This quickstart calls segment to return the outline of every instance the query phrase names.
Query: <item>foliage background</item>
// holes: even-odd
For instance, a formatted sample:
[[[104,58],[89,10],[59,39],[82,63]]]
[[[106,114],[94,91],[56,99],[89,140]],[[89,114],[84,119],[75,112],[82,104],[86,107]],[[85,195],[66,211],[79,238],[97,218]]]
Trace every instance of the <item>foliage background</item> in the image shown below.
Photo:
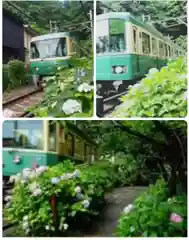
[[[64,1],[66,2],[58,1],[45,1],[45,5],[43,1],[3,1],[3,6],[11,11],[24,21],[24,22],[32,27],[40,33],[38,34],[44,34],[49,32],[49,21],[57,21],[57,25],[61,31],[73,31],[77,34],[80,39],[87,40],[90,34],[90,25],[89,20],[90,22],[89,10],[93,10],[93,1]],[[84,27],[79,23],[86,22]]]
[[[150,69],[148,74],[138,83],[134,85],[129,87],[127,94],[121,98],[122,100],[122,104],[120,104],[110,116],[113,117],[118,117],[122,118],[127,117],[159,117],[163,118],[168,117],[185,117],[187,114],[187,58],[180,57],[175,61],[170,61],[166,67],[162,67],[160,71],[156,69]]]
[[[153,23],[158,30],[166,35],[169,35],[175,38],[179,37],[181,35],[187,35],[187,26],[174,20],[175,18],[180,16],[184,16],[183,20],[186,21],[187,17],[187,0],[181,1],[174,0],[156,1],[152,0],[146,1],[110,1],[104,1],[97,1],[97,14],[101,14],[104,8],[108,9],[108,11],[127,11],[133,14],[133,15],[141,20],[142,15],[150,16],[151,19],[149,23],[151,24]],[[165,21],[165,19],[169,19],[169,21]],[[174,25],[173,28],[169,26]]]

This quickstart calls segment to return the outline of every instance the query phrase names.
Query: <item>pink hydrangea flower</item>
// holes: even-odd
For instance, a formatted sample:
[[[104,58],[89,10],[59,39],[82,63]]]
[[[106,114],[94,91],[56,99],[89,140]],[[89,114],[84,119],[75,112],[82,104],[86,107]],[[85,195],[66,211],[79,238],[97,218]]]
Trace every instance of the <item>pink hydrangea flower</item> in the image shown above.
[[[170,220],[175,223],[179,223],[183,222],[183,218],[179,215],[175,213],[172,213],[170,216]]]

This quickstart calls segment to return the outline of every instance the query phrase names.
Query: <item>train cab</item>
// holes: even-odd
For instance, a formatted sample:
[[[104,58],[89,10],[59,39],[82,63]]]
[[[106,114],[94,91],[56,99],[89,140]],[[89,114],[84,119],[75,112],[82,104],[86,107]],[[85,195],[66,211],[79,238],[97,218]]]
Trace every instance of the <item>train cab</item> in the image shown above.
[[[16,174],[20,172],[25,168],[31,168],[35,166],[46,165],[53,165],[65,159],[70,159],[77,163],[87,162],[89,163],[94,161],[96,155],[97,149],[96,143],[90,140],[85,133],[84,133],[74,124],[70,121],[64,126],[61,121],[39,120],[11,120],[9,121],[5,121],[3,125],[3,176],[8,177]]]

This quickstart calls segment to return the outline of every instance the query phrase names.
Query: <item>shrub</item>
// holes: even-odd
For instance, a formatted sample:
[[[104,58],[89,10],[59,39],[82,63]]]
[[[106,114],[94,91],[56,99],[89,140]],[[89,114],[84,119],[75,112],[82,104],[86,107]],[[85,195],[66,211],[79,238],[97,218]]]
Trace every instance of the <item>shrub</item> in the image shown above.
[[[9,67],[9,76],[12,82],[12,86],[17,86],[22,85],[26,83],[26,72],[24,62],[23,62],[19,60],[12,60],[8,63]]]
[[[159,180],[156,185],[151,186],[148,191],[135,200],[133,204],[126,207],[119,221],[117,229],[117,236],[122,237],[181,237],[186,236],[187,228],[187,200],[186,196],[176,196],[168,199],[168,188],[163,180]]]
[[[9,61],[8,65],[4,65],[3,68],[3,90],[8,90],[16,88],[20,86],[26,85],[28,82],[27,80],[25,67],[24,62],[23,62],[19,60],[13,60]]]
[[[135,85],[130,87],[127,95],[122,97],[123,103],[117,107],[115,111],[112,113],[112,117],[122,117],[120,118],[129,117],[185,117],[187,113],[187,62],[185,58],[180,58],[176,61],[170,61],[166,67],[164,67],[159,71],[156,69],[151,69],[145,78]]]
[[[85,57],[75,56],[69,59],[70,65],[74,68],[64,69],[58,70],[56,74],[55,78],[48,82],[45,88],[45,96],[42,103],[40,104],[38,108],[33,108],[29,110],[37,117],[44,117],[48,116],[61,117],[89,117],[93,116],[94,89],[93,82],[93,62],[92,45],[87,41],[85,45],[86,49],[81,49],[86,53]]]
[[[3,65],[3,91],[7,90],[9,85],[9,78],[8,69],[8,65]]]
[[[39,167],[34,171],[30,169],[24,169],[22,173],[10,179],[15,179],[16,183],[12,192],[12,199],[6,204],[5,214],[8,221],[16,222],[25,229],[25,234],[31,236],[40,236],[65,235],[67,228],[72,229],[75,225],[87,222],[94,216],[98,215],[100,207],[104,200],[105,191],[107,191],[117,184],[121,184],[125,179],[120,178],[119,170],[116,169],[114,165],[106,162],[92,165],[79,165],[75,166],[71,161],[65,161],[65,162],[52,167]],[[52,196],[56,196],[56,206],[57,214],[56,221],[53,220],[53,215],[50,203],[54,202],[55,198]]]
[[[86,76],[81,77],[79,83],[76,78],[77,70],[75,69],[64,69],[62,72],[62,70],[57,74],[56,78],[48,82],[45,88],[45,96],[42,103],[38,108],[30,109],[31,112],[36,116],[42,117],[45,116],[68,117],[86,117],[93,116],[93,108],[94,92],[93,85],[91,85],[91,72],[87,71]]]

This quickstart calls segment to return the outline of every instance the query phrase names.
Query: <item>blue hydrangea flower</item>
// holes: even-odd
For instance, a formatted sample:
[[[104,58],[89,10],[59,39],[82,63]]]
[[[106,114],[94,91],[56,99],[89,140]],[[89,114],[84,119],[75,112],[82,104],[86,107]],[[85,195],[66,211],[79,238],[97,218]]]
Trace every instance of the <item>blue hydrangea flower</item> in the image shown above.
[[[84,207],[84,208],[88,208],[90,204],[90,202],[87,198],[85,201],[84,199],[82,203]]]
[[[57,177],[55,177],[51,179],[51,183],[54,184],[58,184],[60,181],[61,180]]]
[[[81,187],[79,186],[78,185],[75,189],[76,194],[77,193],[81,193]]]
[[[68,180],[72,178],[72,174],[70,173],[66,173],[59,178],[62,180]]]
[[[76,196],[78,200],[82,200],[84,196],[82,195],[84,194],[78,193],[77,192]]]
[[[80,175],[80,173],[78,169],[77,169],[73,172],[72,176],[75,178],[79,177]]]

